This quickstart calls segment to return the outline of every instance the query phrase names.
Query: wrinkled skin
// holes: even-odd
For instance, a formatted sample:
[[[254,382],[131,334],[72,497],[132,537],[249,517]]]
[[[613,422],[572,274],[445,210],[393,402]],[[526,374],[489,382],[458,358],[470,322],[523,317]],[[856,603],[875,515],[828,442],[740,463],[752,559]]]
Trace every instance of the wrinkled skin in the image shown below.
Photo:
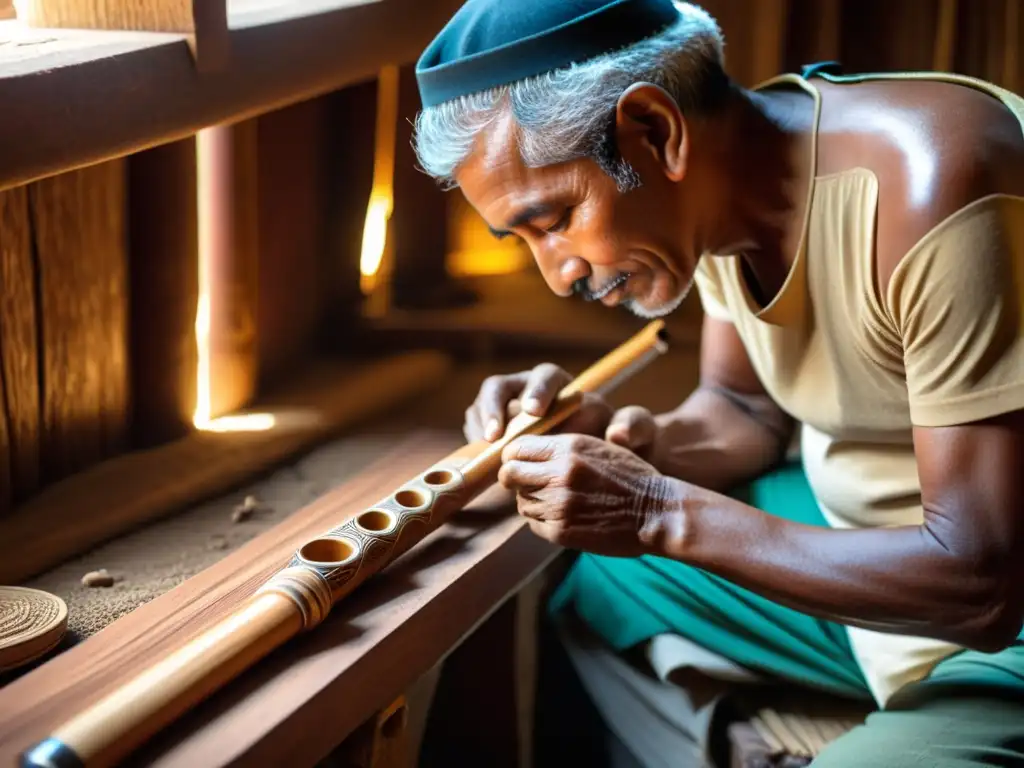
[[[517,492],[519,510],[537,535],[560,546],[611,556],[633,557],[650,552],[650,542],[661,528],[663,518],[671,513],[672,495],[668,487],[670,481],[649,464],[628,449],[585,435],[564,434],[551,436],[529,436],[518,439],[505,448],[498,482]]]

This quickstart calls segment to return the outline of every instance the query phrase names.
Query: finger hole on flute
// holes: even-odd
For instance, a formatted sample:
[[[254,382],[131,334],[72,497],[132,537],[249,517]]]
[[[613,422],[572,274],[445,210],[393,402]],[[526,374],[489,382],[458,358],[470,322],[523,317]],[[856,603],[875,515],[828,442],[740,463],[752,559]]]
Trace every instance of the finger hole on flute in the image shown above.
[[[384,510],[374,509],[362,513],[356,517],[355,523],[358,528],[367,533],[378,534],[390,532],[394,527],[396,523],[396,519],[391,513]]]
[[[454,478],[454,473],[448,470],[435,470],[425,474],[423,480],[427,485],[436,487],[441,486],[445,486],[451,483]]]
[[[410,509],[419,509],[427,506],[429,499],[427,495],[416,489],[404,489],[397,492],[394,496],[394,501],[403,508]]]
[[[335,537],[324,537],[310,540],[300,548],[298,552],[299,558],[309,565],[316,566],[337,566],[353,561],[358,554],[358,548],[355,542],[345,538]]]

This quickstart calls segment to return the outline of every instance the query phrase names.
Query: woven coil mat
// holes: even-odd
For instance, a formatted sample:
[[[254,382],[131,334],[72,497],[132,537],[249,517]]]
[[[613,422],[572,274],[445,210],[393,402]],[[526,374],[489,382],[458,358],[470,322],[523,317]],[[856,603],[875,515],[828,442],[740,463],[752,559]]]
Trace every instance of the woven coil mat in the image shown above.
[[[65,633],[68,614],[68,607],[61,598],[43,591],[19,587],[0,587],[0,671],[13,669],[39,658],[58,645]]]

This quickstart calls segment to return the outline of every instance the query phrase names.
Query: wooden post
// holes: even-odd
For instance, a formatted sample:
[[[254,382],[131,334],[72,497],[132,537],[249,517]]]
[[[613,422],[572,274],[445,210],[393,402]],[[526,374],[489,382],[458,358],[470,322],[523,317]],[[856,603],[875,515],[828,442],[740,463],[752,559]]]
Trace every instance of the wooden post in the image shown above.
[[[125,449],[128,415],[127,317],[128,313],[125,208],[125,161],[114,160],[46,179],[30,185],[29,194],[35,248],[41,322],[42,458],[45,482],[53,482]]]
[[[20,7],[21,19],[30,26],[39,27],[114,30],[177,33],[188,35],[189,43],[199,65],[203,70],[221,68],[227,61],[230,41],[227,19],[227,0],[87,0],[24,0]]]
[[[448,247],[448,224],[447,196],[431,177],[419,170],[412,142],[414,120],[421,106],[413,65],[401,67],[399,77],[399,103],[394,178],[394,211],[392,215],[391,232],[394,243],[394,256],[392,280],[394,306],[404,308],[449,307],[463,305],[473,300],[474,294],[456,283],[448,273],[446,262]]]
[[[337,138],[327,133],[325,122],[327,100],[318,98],[260,116],[258,122],[259,290],[257,319],[260,388],[271,387],[294,374],[295,366],[316,353],[330,295],[329,282],[324,278],[336,270],[325,249],[324,172],[324,156]]]
[[[362,302],[359,261],[364,224],[373,181],[377,82],[372,80],[332,93],[326,97],[325,133],[331,138],[323,163],[325,183],[324,202],[325,249],[328,268],[325,272],[330,298],[323,334],[332,347],[340,351],[347,346],[348,339],[336,330],[358,320]]]
[[[183,436],[192,430],[196,404],[197,358],[195,331],[199,274],[198,258],[196,141],[192,137],[138,153],[129,158],[129,209],[131,309],[131,358],[133,393],[133,442],[136,447],[148,448]]]
[[[2,418],[5,435],[6,470],[0,468],[3,477],[8,477],[4,490],[0,492],[0,507],[23,500],[37,489],[40,472],[39,342],[37,320],[36,267],[33,256],[31,224],[27,188],[23,187],[0,192],[0,364],[0,376],[3,385]]]
[[[752,81],[762,82],[776,76],[782,72],[788,23],[788,0],[759,0],[750,8],[753,15],[752,28]]]
[[[257,255],[257,223],[256,120],[249,120],[238,124],[216,126],[202,130],[197,137],[199,208],[199,308],[197,314],[197,334],[206,338],[199,338],[199,368],[196,418],[200,421],[230,413],[248,404],[256,393],[257,369],[256,339]]]

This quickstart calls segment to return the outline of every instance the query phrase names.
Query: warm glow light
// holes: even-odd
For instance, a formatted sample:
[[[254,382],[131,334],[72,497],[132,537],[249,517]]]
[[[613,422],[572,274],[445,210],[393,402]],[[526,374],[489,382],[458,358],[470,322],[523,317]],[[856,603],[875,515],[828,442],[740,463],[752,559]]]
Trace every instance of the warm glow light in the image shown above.
[[[273,414],[265,413],[253,413],[223,416],[213,419],[201,426],[197,424],[197,428],[203,431],[216,432],[253,432],[268,431],[276,427],[276,419]]]
[[[371,278],[369,287],[372,288],[372,279],[379,271],[386,247],[388,222],[392,212],[393,200],[390,190],[375,190],[371,195],[366,214],[360,260],[360,273],[363,278]]]
[[[364,294],[372,293],[377,284],[386,251],[388,224],[393,208],[393,186],[398,110],[398,68],[392,64],[383,68],[379,74],[377,103],[373,182],[365,220],[360,259],[361,286]]]

